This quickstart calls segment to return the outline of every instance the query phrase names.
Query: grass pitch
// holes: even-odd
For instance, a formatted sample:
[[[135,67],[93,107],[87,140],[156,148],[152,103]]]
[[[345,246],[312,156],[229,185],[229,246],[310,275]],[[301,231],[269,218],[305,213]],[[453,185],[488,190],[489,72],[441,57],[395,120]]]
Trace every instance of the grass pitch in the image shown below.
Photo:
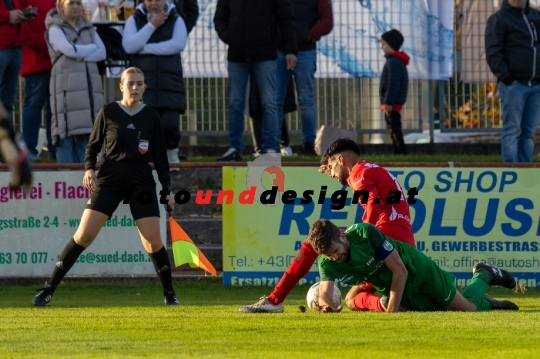
[[[184,280],[174,283],[182,305],[173,308],[163,305],[160,285],[155,281],[134,281],[106,282],[93,280],[85,283],[71,281],[59,287],[51,303],[45,308],[33,308],[30,301],[37,287],[33,285],[0,284],[0,358],[129,358],[133,357],[158,358],[387,358],[538,358],[540,354],[540,290],[529,290],[523,295],[500,289],[489,291],[494,297],[514,300],[520,307],[520,312],[449,313],[445,312],[425,313],[411,312],[391,314],[370,312],[360,313],[345,309],[339,314],[323,314],[299,311],[299,305],[305,305],[305,295],[309,286],[297,287],[289,297],[283,314],[245,314],[237,312],[240,305],[253,303],[263,294],[268,294],[270,287],[223,287],[220,280]]]

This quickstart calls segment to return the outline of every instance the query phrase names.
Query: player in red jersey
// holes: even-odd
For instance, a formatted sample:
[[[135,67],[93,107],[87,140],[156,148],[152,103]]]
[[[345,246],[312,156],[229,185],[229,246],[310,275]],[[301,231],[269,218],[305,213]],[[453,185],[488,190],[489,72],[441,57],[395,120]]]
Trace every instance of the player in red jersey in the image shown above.
[[[375,164],[360,160],[360,148],[354,141],[347,139],[338,139],[327,149],[322,158],[319,172],[327,174],[331,177],[336,179],[343,185],[347,184],[357,193],[365,195],[359,197],[359,203],[365,210],[362,221],[373,224],[389,237],[415,246],[410,217],[409,207],[401,186],[395,177],[383,168]],[[250,313],[273,312],[278,313],[283,312],[283,301],[293,288],[308,272],[317,259],[318,255],[309,243],[304,242],[295,258],[273,291],[268,297],[264,296],[255,304],[240,307],[241,312]],[[351,287],[346,299],[348,301],[353,298],[357,310],[370,310],[385,311],[383,299],[374,294],[375,288],[368,283]]]

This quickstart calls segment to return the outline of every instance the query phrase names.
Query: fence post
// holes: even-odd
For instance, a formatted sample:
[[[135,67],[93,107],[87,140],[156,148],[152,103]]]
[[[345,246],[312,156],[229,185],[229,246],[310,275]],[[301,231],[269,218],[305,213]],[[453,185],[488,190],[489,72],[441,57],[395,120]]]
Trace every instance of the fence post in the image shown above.
[[[428,94],[429,98],[428,102],[430,107],[429,110],[429,135],[431,148],[433,149],[434,141],[434,106],[435,104],[433,91],[434,87],[433,84],[433,80],[428,80],[428,87],[429,89]]]
[[[189,110],[187,111],[188,119],[188,130],[191,131],[197,131],[197,112],[194,110]],[[196,146],[197,144],[197,136],[195,135],[190,135],[189,138],[189,145],[192,146]]]
[[[372,116],[370,128],[378,130],[384,128],[383,124],[384,120],[382,117],[382,112],[380,108],[379,89],[379,79],[369,79],[370,108],[371,110],[369,112]],[[385,135],[381,133],[372,133],[370,137],[370,144],[385,144]]]

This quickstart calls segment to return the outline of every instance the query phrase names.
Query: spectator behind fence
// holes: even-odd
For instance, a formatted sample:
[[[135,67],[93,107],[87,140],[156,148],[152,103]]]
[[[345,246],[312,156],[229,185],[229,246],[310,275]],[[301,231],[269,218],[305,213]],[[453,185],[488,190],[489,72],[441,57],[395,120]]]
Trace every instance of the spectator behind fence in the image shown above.
[[[106,58],[105,46],[95,30],[91,22],[82,15],[82,9],[81,0],[59,0],[55,8],[48,13],[45,22],[47,30],[46,35],[50,57],[53,65],[51,73],[50,86],[50,103],[52,111],[52,122],[51,129],[53,141],[57,148],[57,163],[83,163],[86,145],[93,127],[94,120],[104,103],[101,79],[96,63]]]
[[[21,42],[19,32],[19,27],[20,23],[26,20],[22,12],[16,8],[13,0],[1,0],[0,3],[0,100],[3,104],[7,112],[8,119],[10,119],[14,106],[18,77],[21,66],[21,60],[22,56],[21,49]]]
[[[184,21],[188,34],[190,33],[195,26],[199,15],[199,9],[198,5],[197,0],[172,0],[175,6],[178,13]]]
[[[291,76],[294,76],[300,109],[302,125],[302,142],[304,155],[316,156],[314,145],[316,136],[317,116],[314,97],[314,81],[316,69],[316,60],[317,56],[316,43],[324,36],[330,33],[333,27],[333,16],[331,4],[331,0],[291,0],[295,18],[296,36],[298,47],[297,64],[290,69],[287,67],[285,42],[280,41],[277,64],[278,94],[278,113],[281,113],[284,103],[287,90],[287,85]]]
[[[131,54],[130,66],[138,67],[144,72],[147,88],[144,94],[144,103],[158,112],[161,118],[166,144],[169,163],[179,163],[178,150],[179,141],[181,137],[179,126],[179,116],[186,111],[186,100],[182,66],[180,54],[185,47],[187,39],[187,31],[183,19],[178,15],[174,4],[167,4],[166,0],[145,0],[143,4],[138,5],[133,16],[128,19],[125,25],[124,34],[122,43],[126,53]]]
[[[47,13],[55,7],[55,0],[16,0],[20,8],[32,7],[38,9],[35,18],[21,24],[22,56],[22,66],[20,74],[25,79],[24,102],[22,122],[23,138],[28,148],[30,160],[36,160],[39,151],[37,147],[40,127],[42,122],[42,112],[45,106],[46,132],[50,159],[56,159],[56,147],[52,144],[51,131],[51,119],[52,115],[50,105],[49,80],[51,76],[51,70],[52,66],[44,36],[45,32],[45,18]]]
[[[530,7],[528,0],[504,0],[499,10],[488,18],[485,35],[486,60],[491,70],[497,79],[500,99],[502,106],[503,124],[501,148],[503,162],[532,162],[535,142],[535,133],[539,123],[540,115],[540,12]]]
[[[407,151],[405,146],[402,129],[401,113],[402,107],[406,102],[408,90],[408,72],[406,67],[409,62],[409,57],[404,51],[399,51],[404,41],[402,34],[397,29],[393,29],[382,34],[381,39],[381,47],[386,59],[382,72],[379,91],[382,111],[384,111],[385,119],[387,126],[390,130],[395,154],[401,154],[406,155]]]
[[[277,88],[277,70],[276,66],[278,25],[283,40],[287,61],[287,68],[293,68],[296,63],[297,44],[292,7],[289,0],[260,0],[256,1],[238,0],[218,0],[214,20],[215,29],[222,41],[228,45],[228,79],[229,109],[229,133],[230,147],[226,153],[216,161],[238,161],[242,160],[244,124],[244,112],[246,97],[246,90],[250,71],[253,69],[260,94],[263,109],[262,138],[261,146],[263,153],[277,153],[279,149],[279,136],[281,125],[282,113],[278,114],[276,94]]]
[[[197,0],[167,0],[167,3],[171,3],[175,5],[175,8],[178,14],[184,21],[188,35],[195,26],[199,15],[199,9],[198,5]],[[137,5],[144,4],[144,0],[137,0],[136,3]]]
[[[251,122],[253,145],[254,143],[254,156],[257,157],[262,154],[261,141],[262,143],[262,126],[263,110],[258,87],[253,70],[250,73],[249,100],[249,114]],[[285,101],[283,109],[283,115],[293,112],[297,110],[294,83],[291,79],[288,84]],[[282,121],[280,145],[282,156],[292,156],[293,154],[289,141],[289,135],[286,121],[284,117]]]

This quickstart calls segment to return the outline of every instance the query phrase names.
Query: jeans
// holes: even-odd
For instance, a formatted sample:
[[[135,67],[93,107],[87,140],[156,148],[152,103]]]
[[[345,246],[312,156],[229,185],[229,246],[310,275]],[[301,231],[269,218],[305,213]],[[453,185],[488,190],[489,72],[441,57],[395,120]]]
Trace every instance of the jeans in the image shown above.
[[[279,145],[282,115],[278,119],[276,101],[276,60],[250,63],[228,62],[228,70],[229,76],[228,87],[230,100],[229,109],[229,133],[230,147],[235,148],[241,153],[244,147],[242,136],[244,132],[244,114],[246,99],[246,93],[247,85],[251,69],[253,69],[259,88],[263,110],[262,137],[262,141],[261,146],[263,151],[279,151]]]
[[[25,95],[23,113],[23,121],[22,125],[23,131],[23,138],[31,154],[37,155],[39,151],[36,147],[38,142],[38,138],[42,120],[42,110],[45,105],[46,117],[46,129],[49,154],[54,158],[56,154],[56,147],[52,144],[51,131],[51,120],[52,116],[49,99],[49,87],[50,71],[32,74],[25,76]]]
[[[56,150],[57,163],[83,163],[85,155],[86,150],[86,146],[90,135],[75,135],[73,136],[69,136],[64,139],[57,142],[56,146],[57,152]]]
[[[20,70],[22,63],[22,52],[21,47],[14,47],[0,50],[0,100],[10,115],[12,112],[14,107],[16,94],[16,88]]]
[[[539,123],[540,117],[540,85],[530,87],[516,82],[508,86],[499,81],[499,93],[501,101],[503,114],[503,124],[501,148],[503,162],[532,162],[532,158],[535,144],[535,133]]]
[[[302,144],[314,144],[316,136],[316,131],[317,117],[314,98],[314,78],[316,70],[316,50],[299,51],[297,58],[297,62],[293,70],[287,70],[286,63],[286,55],[280,51],[277,58],[278,96],[278,113],[282,113],[287,90],[288,81],[292,75],[295,81],[302,122],[302,134],[303,132]]]

